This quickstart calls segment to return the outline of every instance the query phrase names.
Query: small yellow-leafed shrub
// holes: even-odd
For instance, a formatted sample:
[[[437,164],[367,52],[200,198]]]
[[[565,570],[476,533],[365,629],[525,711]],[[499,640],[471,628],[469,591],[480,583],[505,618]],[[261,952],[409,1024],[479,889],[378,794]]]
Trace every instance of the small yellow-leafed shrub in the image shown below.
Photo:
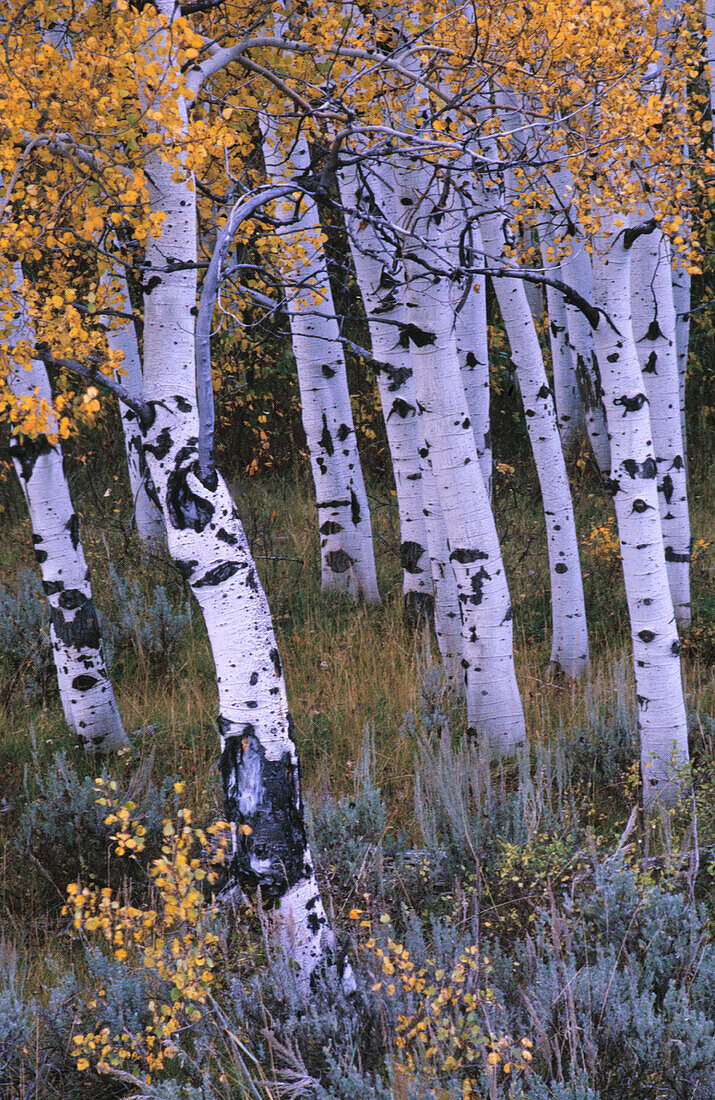
[[[503,1080],[514,1071],[528,1071],[533,1043],[527,1036],[516,1041],[510,1034],[496,1034],[495,1021],[503,1012],[489,983],[490,961],[473,945],[462,949],[447,969],[427,958],[425,966],[416,966],[407,947],[389,937],[379,942],[374,934],[364,944],[376,961],[376,978],[372,990],[398,1002],[394,1036],[393,1071],[412,1085],[428,1085],[436,1097],[453,1098],[457,1079],[462,1097],[481,1098],[482,1090],[475,1084],[475,1069],[481,1069],[491,1094],[496,1089],[499,1078]]]
[[[593,527],[588,537],[583,543],[588,557],[595,563],[611,566],[617,565],[621,559],[620,544],[613,517],[609,517],[604,523]]]
[[[143,1073],[148,1083],[178,1051],[179,1032],[198,1021],[213,984],[220,940],[215,931],[215,908],[205,898],[204,889],[217,880],[216,865],[223,863],[231,828],[224,822],[218,822],[205,831],[192,825],[190,809],[179,809],[175,819],[164,819],[162,855],[149,865],[151,903],[141,906],[123,902],[108,888],[93,890],[77,882],[69,884],[64,912],[72,917],[74,930],[87,936],[96,949],[103,944],[129,975],[138,975],[151,994],[140,1026],[115,1031],[108,1026],[94,1027],[73,1036],[72,1054],[80,1071],[94,1066],[100,1073],[115,1070]],[[98,802],[109,810],[105,823],[117,829],[112,836],[117,856],[136,855],[144,848],[144,829],[131,802],[119,805],[115,782],[97,780]],[[106,989],[99,988],[86,998],[87,1020],[101,1021],[110,1015]],[[174,785],[175,794],[182,794],[183,784]]]

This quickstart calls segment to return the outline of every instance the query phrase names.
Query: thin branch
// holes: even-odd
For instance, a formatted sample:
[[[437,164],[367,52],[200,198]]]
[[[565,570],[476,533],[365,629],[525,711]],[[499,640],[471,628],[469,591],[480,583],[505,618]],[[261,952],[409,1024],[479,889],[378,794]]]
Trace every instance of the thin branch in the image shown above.
[[[294,193],[297,189],[295,182],[266,189],[258,194],[242,198],[235,203],[225,224],[218,235],[217,240],[202,287],[197,318],[195,342],[196,349],[197,397],[199,420],[199,469],[202,480],[211,480],[215,473],[213,448],[214,426],[214,409],[210,343],[212,321],[215,302],[221,282],[221,267],[230,246],[242,222],[267,202]]]
[[[149,407],[144,403],[130,396],[126,389],[110,377],[100,373],[97,367],[82,363],[77,361],[54,357],[43,353],[35,349],[34,356],[49,367],[73,372],[95,383],[114,395],[119,400],[136,414],[141,425],[145,426],[151,423],[151,413]]]

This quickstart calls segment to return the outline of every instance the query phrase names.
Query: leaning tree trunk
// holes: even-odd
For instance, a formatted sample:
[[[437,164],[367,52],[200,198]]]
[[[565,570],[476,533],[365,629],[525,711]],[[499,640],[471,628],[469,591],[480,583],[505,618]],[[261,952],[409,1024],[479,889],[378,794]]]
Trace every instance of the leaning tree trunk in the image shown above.
[[[133,513],[139,539],[144,549],[153,555],[164,555],[166,547],[164,523],[144,458],[141,433],[136,412],[120,403],[120,410],[130,484],[134,507]],[[134,322],[131,318],[121,318],[116,327],[107,327],[107,341],[109,349],[123,352],[122,382],[130,397],[139,403],[142,399],[143,380],[141,360]],[[116,280],[124,297],[126,311],[131,313],[131,303],[125,278],[122,274]],[[110,285],[110,277],[104,276],[103,283]]]
[[[321,542],[322,583],[324,588],[342,591],[379,603],[369,507],[357,447],[348,387],[343,347],[337,323],[325,257],[322,230],[315,200],[304,194],[291,223],[275,230],[282,251],[281,268],[286,290],[286,302],[299,381],[303,421],[316,492]],[[311,170],[307,141],[298,137],[287,154],[282,150],[273,120],[264,115],[261,120],[266,175],[272,184],[285,183],[291,176]]]
[[[408,161],[395,172],[403,214],[402,225],[407,282],[406,305],[416,389],[425,439],[424,454],[433,472],[455,576],[462,622],[462,662],[469,727],[473,735],[481,736],[497,756],[515,751],[525,743],[525,722],[515,674],[513,654],[512,610],[498,539],[481,471],[458,361],[448,278],[433,275],[420,261],[421,253],[428,259],[444,254],[445,241],[437,223],[429,173]]]
[[[552,634],[551,663],[568,676],[576,678],[583,674],[588,665],[588,640],[584,597],[573,506],[561,441],[558,432],[553,394],[549,386],[532,314],[522,282],[517,279],[494,278],[493,283],[509,341],[525,412],[527,428],[540,486],[546,524],[552,607]],[[505,244],[502,226],[503,215],[488,213],[479,218],[485,249],[491,255],[501,260]],[[494,206],[485,193],[483,207]]]
[[[152,276],[144,298],[144,399],[149,413],[143,423],[144,450],[164,516],[169,552],[187,579],[203,613],[216,669],[219,697],[220,765],[227,818],[234,830],[234,844],[229,869],[235,883],[247,890],[258,891],[265,906],[270,907],[276,935],[290,953],[305,983],[318,965],[332,957],[334,940],[319,894],[305,830],[298,762],[281,663],[266,599],[256,572],[234,502],[222,477],[215,472],[200,478],[193,320],[196,306],[197,215],[193,180],[154,152],[148,166],[151,209],[165,214],[159,235],[148,239],[145,268]],[[152,42],[153,62],[162,66],[171,82],[169,33],[158,30]],[[157,5],[170,24],[175,10],[173,0],[158,0]],[[179,98],[180,124],[186,129],[186,106]],[[147,92],[144,105],[151,108],[151,96]],[[174,260],[168,271],[165,256]]]
[[[684,766],[688,763],[687,725],[679,656],[680,650],[668,580],[659,509],[657,476],[648,403],[633,333],[630,304],[630,248],[633,242],[627,231],[616,227],[613,213],[601,210],[601,230],[593,245],[594,304],[605,312],[594,330],[594,344],[598,358],[611,444],[612,467],[610,485],[614,497],[632,635],[639,722],[644,799],[646,806],[672,800],[682,788]]]
[[[80,540],[79,520],[73,508],[63,467],[63,458],[59,444],[51,445],[44,434],[35,438],[12,436],[10,452],[28,505],[33,533],[34,552],[41,571],[43,586],[50,607],[52,648],[61,700],[66,721],[76,734],[81,745],[91,753],[104,753],[128,747],[129,741],[123,726],[108,673],[90,585],[89,573]],[[52,396],[46,370],[41,362],[34,360],[29,371],[18,366],[7,380],[17,398],[31,398],[34,394],[51,409]]]
[[[393,467],[400,522],[405,613],[409,623],[432,618],[433,597],[424,508],[422,475],[419,453],[420,444],[414,384],[409,349],[401,335],[404,330],[404,273],[400,256],[380,233],[372,220],[382,214],[383,198],[378,182],[361,180],[355,165],[340,170],[338,177],[342,202],[346,208],[346,226],[358,284],[365,308],[376,367],[382,409]]]
[[[650,411],[666,566],[677,623],[681,629],[690,626],[690,564],[691,540],[681,419],[676,323],[673,295],[672,269],[669,243],[659,230],[637,239],[631,249],[631,289],[634,335]]]

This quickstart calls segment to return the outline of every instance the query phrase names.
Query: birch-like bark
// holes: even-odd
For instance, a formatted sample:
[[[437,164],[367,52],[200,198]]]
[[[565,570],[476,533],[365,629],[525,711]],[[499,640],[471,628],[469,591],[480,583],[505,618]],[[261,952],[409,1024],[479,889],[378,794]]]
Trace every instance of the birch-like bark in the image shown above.
[[[142,437],[136,413],[120,402],[120,410],[133,504],[133,512],[138,536],[142,545],[151,555],[164,555],[166,548],[166,541],[164,524],[143,453]],[[121,318],[117,327],[108,327],[106,335],[109,349],[123,352],[122,383],[131,398],[142,401],[143,380],[141,359],[135,326],[131,318]],[[122,273],[114,279],[124,297],[126,311],[131,313],[131,303],[125,277]],[[106,275],[103,279],[108,285],[112,280]]]
[[[304,195],[292,223],[275,231],[282,248],[286,302],[299,381],[303,420],[316,494],[321,542],[322,583],[325,589],[344,591],[370,602],[379,602],[369,508],[357,446],[348,389],[344,354],[335,314],[322,239],[322,231],[316,203]],[[287,178],[311,170],[308,143],[299,136],[286,154],[281,148],[273,120],[264,115],[261,119],[266,176],[273,185],[285,183]]]
[[[531,310],[521,280],[494,279],[494,288],[505,325],[524,407],[527,429],[538,476],[545,516],[551,590],[552,624],[551,663],[570,677],[576,678],[583,674],[588,665],[588,640],[584,597],[574,513],[563,451],[557,425],[553,394],[549,386]],[[505,244],[501,214],[486,213],[479,219],[485,250],[501,260]],[[493,206],[484,195],[483,207]]]
[[[577,381],[588,437],[596,463],[604,480],[609,477],[611,465],[610,444],[603,402],[602,388],[598,364],[594,350],[591,326],[581,310],[567,301],[565,307],[569,344],[575,368]],[[593,276],[591,259],[580,243],[574,240],[570,254],[563,256],[560,264],[563,280],[567,284],[577,289],[588,302],[593,300]]]
[[[154,151],[147,166],[152,209],[166,214],[158,236],[148,238],[146,264],[153,277],[144,297],[144,396],[150,415],[144,431],[144,450],[164,516],[169,552],[189,582],[203,614],[216,667],[220,711],[221,771],[227,817],[234,830],[234,846],[229,869],[235,881],[246,890],[259,891],[264,904],[271,908],[277,938],[285,944],[306,983],[317,966],[331,957],[334,940],[319,894],[305,831],[298,762],[282,669],[268,607],[230,492],[220,474],[203,481],[199,475],[198,434],[193,315],[196,305],[196,208],[193,181]],[[171,81],[169,31],[176,10],[172,0],[157,0],[157,7],[167,18],[169,30],[157,30],[151,44],[153,64],[162,66]],[[186,128],[186,105],[179,97],[180,126]],[[151,108],[151,96],[147,91],[143,106]],[[166,256],[180,263],[168,269]]]
[[[634,335],[649,408],[658,485],[661,523],[668,579],[677,623],[680,628],[688,628],[691,619],[690,596],[690,563],[691,541],[681,417],[671,257],[669,244],[658,229],[636,240],[631,249],[631,297]]]
[[[406,303],[416,391],[425,438],[424,456],[433,471],[457,587],[462,623],[462,662],[469,727],[473,735],[483,738],[496,755],[517,751],[525,742],[525,721],[514,670],[511,605],[498,539],[480,467],[457,355],[448,279],[429,272],[420,261],[421,254],[429,260],[444,254],[445,243],[436,218],[429,174],[408,162],[395,172],[403,213],[404,255],[407,284]]]
[[[404,272],[401,259],[378,232],[369,216],[381,213],[384,201],[378,180],[361,181],[356,165],[340,169],[338,177],[342,201],[347,210],[346,225],[358,286],[363,299],[371,340],[373,356],[378,363],[377,376],[382,409],[394,473],[401,532],[401,557],[406,618],[413,623],[431,619],[433,609],[433,592],[419,451],[421,444],[409,349],[401,336],[404,326]]]
[[[451,282],[451,301],[453,309],[455,341],[460,368],[481,470],[488,496],[491,501],[493,474],[490,416],[489,359],[485,278],[479,274]],[[441,227],[445,242],[444,258],[448,268],[457,271],[465,266],[468,255],[479,254],[483,249],[480,231],[476,224],[468,225],[467,215],[474,212],[466,209],[469,191],[463,196],[459,186],[470,178],[463,168],[454,165],[450,174],[450,184],[441,209],[443,213]]]
[[[688,450],[686,424],[686,386],[690,331],[691,289],[691,277],[681,256],[676,256],[673,263],[672,280],[673,303],[675,310],[675,326],[679,387],[679,396],[682,444],[687,476],[687,456]]]
[[[641,748],[644,801],[647,806],[674,798],[682,786],[682,769],[688,762],[687,725],[680,666],[680,648],[668,580],[659,511],[657,476],[648,403],[632,328],[630,300],[630,249],[626,231],[616,227],[613,213],[601,210],[601,232],[596,239],[593,257],[594,301],[606,314],[594,329],[594,345],[598,357],[611,443],[612,467],[610,485],[615,504],[632,635]]]
[[[554,382],[554,393],[558,428],[565,455],[572,455],[586,431],[583,407],[580,394],[575,362],[569,338],[566,304],[562,294],[554,287],[546,285],[546,294],[549,336]],[[545,271],[549,274],[555,266],[546,253],[549,246],[554,247],[553,239],[545,229],[540,235],[541,253]],[[556,278],[561,279],[563,274],[557,264],[554,273]]]
[[[34,552],[41,571],[43,588],[50,607],[52,648],[62,706],[66,721],[87,751],[100,754],[128,747],[129,741],[123,726],[109,676],[90,585],[89,573],[80,540],[79,520],[72,505],[59,444],[52,446],[43,434],[34,439],[17,436],[11,438],[10,451],[28,506],[33,533]],[[20,366],[13,370],[8,380],[12,392],[19,398],[34,396],[51,407],[52,396],[46,370],[42,363],[33,359],[29,372]]]

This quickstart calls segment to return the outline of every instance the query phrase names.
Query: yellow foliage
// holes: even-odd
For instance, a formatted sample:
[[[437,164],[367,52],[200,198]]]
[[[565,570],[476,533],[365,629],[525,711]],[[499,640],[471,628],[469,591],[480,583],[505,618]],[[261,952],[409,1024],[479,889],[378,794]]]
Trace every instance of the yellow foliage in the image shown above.
[[[113,1034],[109,1027],[74,1035],[72,1052],[80,1071],[94,1065],[101,1073],[120,1068],[143,1072],[149,1081],[177,1053],[180,1031],[199,1020],[214,981],[220,943],[213,928],[215,910],[204,894],[204,885],[217,882],[216,866],[224,861],[231,829],[225,822],[219,822],[205,831],[192,825],[190,811],[182,808],[174,821],[165,820],[162,853],[148,868],[155,902],[150,906],[136,906],[115,896],[110,889],[94,890],[78,882],[69,884],[64,912],[72,917],[73,929],[108,949],[130,972],[142,974],[152,990],[149,1021],[138,1031]],[[130,802],[118,804],[115,783],[96,780],[97,801],[109,809],[105,822],[114,827],[115,854],[135,858],[144,849],[146,829],[135,815],[136,806]],[[97,991],[89,1005],[94,1018],[101,1018],[104,990]]]

